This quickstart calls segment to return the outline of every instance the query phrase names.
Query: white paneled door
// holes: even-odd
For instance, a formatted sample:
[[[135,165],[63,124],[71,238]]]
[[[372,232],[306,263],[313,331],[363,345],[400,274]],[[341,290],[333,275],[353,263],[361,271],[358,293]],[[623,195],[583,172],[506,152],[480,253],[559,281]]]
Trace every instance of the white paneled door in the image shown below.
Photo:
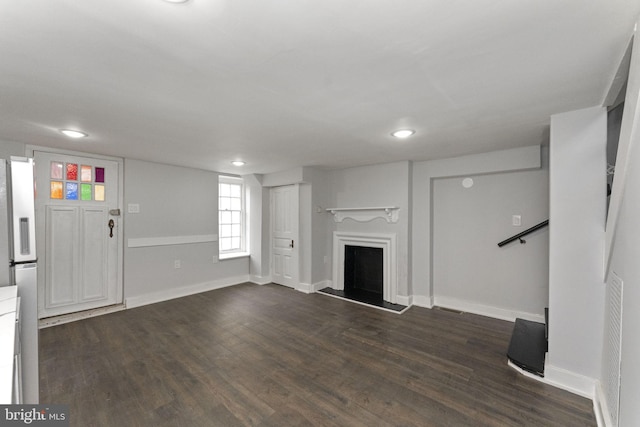
[[[37,196],[36,201],[37,250],[39,270],[38,285],[38,312],[40,318],[55,316],[122,303],[119,242],[121,238],[119,203],[119,165],[118,161],[35,151]]]
[[[298,213],[299,193],[298,184],[288,186],[276,187],[271,189],[271,260],[272,282],[294,288],[298,286],[298,249],[299,245],[298,238]]]

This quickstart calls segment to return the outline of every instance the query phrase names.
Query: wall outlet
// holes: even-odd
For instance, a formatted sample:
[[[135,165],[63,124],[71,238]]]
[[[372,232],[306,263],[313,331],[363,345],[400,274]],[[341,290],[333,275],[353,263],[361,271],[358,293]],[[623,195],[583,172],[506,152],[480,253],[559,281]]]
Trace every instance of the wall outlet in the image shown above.
[[[521,219],[521,215],[512,215],[512,225],[515,226],[521,226],[522,224]]]
[[[179,260],[175,260],[174,263],[174,268],[176,269],[180,269],[181,267],[181,261]]]
[[[219,262],[219,258],[218,255],[213,255],[212,258],[213,263],[217,263]]]

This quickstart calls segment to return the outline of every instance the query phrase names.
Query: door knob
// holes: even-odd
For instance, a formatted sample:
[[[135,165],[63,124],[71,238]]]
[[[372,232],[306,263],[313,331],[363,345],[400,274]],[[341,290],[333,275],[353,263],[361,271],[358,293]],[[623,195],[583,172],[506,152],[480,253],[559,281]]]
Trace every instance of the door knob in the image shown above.
[[[115,223],[113,219],[110,219],[108,223],[108,226],[110,229],[109,237],[112,238],[113,236],[113,229],[115,225]]]

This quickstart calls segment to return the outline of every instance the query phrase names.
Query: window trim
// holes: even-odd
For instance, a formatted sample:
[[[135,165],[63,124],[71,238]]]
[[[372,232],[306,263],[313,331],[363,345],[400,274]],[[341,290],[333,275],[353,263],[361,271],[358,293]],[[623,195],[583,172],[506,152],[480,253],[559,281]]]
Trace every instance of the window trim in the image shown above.
[[[219,230],[218,231],[219,240],[218,245],[219,259],[227,259],[245,256],[248,255],[247,216],[246,208],[247,206],[247,201],[246,186],[243,179],[239,177],[224,175],[218,175],[218,226]],[[223,250],[220,248],[220,244],[222,237],[220,231],[220,212],[225,212],[220,209],[220,184],[225,184],[240,185],[241,196],[240,225],[240,249]]]

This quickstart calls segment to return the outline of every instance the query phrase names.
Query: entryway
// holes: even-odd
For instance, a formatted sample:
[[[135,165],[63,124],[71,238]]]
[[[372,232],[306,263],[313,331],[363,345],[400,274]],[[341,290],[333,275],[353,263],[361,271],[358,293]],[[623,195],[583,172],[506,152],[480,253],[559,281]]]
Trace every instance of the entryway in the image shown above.
[[[40,319],[118,304],[123,302],[122,275],[122,252],[121,247],[122,235],[121,218],[119,209],[120,193],[120,161],[40,151],[34,151],[36,167],[36,232],[39,269],[38,286],[38,313]]]

